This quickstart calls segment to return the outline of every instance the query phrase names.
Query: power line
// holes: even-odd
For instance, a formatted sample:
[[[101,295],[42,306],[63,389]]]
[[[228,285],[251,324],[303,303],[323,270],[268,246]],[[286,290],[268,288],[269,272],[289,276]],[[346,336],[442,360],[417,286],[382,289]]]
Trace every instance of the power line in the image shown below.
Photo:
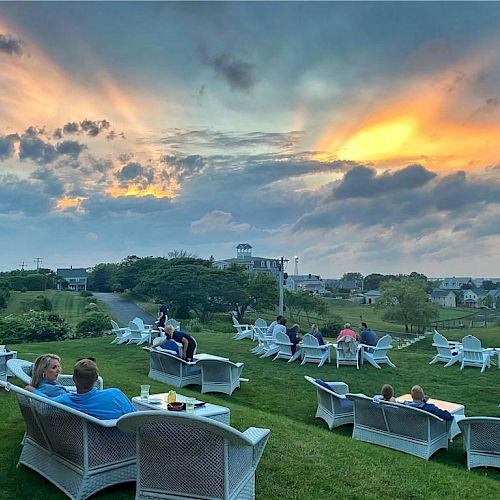
[[[43,258],[39,257],[37,257],[33,259],[33,262],[35,262],[37,267],[37,270],[39,270],[41,262],[43,261]]]
[[[18,265],[21,267],[21,270],[25,270],[24,269],[27,265],[28,264],[23,261],[21,264]]]

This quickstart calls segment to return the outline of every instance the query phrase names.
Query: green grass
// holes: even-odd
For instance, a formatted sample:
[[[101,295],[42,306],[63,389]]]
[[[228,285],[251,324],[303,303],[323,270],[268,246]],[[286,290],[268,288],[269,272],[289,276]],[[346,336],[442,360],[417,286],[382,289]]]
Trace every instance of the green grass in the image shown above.
[[[323,420],[315,419],[316,403],[315,389],[303,379],[304,375],[348,383],[352,392],[378,393],[383,383],[392,383],[397,394],[407,393],[413,384],[420,383],[430,396],[464,404],[467,416],[480,415],[499,416],[500,390],[498,384],[500,371],[494,366],[481,375],[478,369],[467,368],[461,373],[457,365],[446,369],[441,365],[427,365],[434,353],[429,337],[403,350],[392,350],[391,358],[397,366],[395,370],[384,366],[380,371],[366,364],[358,371],[355,367],[343,366],[337,370],[334,364],[324,366],[289,364],[281,360],[259,359],[248,351],[254,345],[250,340],[236,341],[230,339],[230,334],[203,331],[197,335],[200,352],[218,353],[245,364],[243,375],[251,380],[231,395],[203,395],[203,400],[230,407],[232,425],[241,430],[251,426],[269,427],[272,434],[257,472],[257,499],[406,498],[417,499],[440,498],[500,498],[500,472],[493,469],[476,469],[470,472],[466,469],[461,437],[457,436],[448,449],[439,451],[428,462],[394,450],[351,440],[352,424],[329,431]],[[139,394],[140,384],[150,383],[152,393],[165,392],[170,386],[148,379],[148,353],[134,345],[110,345],[111,337],[11,346],[18,351],[18,358],[33,360],[43,352],[55,352],[61,355],[64,371],[69,372],[76,359],[83,356],[96,357],[106,387],[118,386],[130,397]],[[0,391],[0,498],[5,499],[31,498],[38,499],[66,498],[58,490],[40,476],[24,467],[15,468],[20,451],[24,425],[13,395]],[[108,489],[95,497],[110,499],[133,499],[134,487],[130,484]],[[500,328],[473,330],[486,346],[500,345]],[[194,386],[178,390],[187,395],[200,396],[199,388]],[[469,330],[452,330],[449,338],[461,338]]]

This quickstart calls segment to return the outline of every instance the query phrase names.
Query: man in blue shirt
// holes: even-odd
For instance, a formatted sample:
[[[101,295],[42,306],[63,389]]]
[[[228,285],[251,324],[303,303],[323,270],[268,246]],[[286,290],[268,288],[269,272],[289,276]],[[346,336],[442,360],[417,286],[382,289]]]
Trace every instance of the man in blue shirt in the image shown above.
[[[378,337],[372,330],[368,328],[366,322],[361,322],[360,327],[360,343],[366,345],[372,346],[376,346],[378,341]]]
[[[73,374],[73,379],[77,389],[77,393],[70,393],[61,395],[52,399],[52,400],[65,405],[102,420],[117,419],[127,413],[134,412],[135,410],[128,398],[119,389],[113,388],[102,390],[97,390],[94,385],[98,378],[98,370],[95,362],[89,359],[82,359],[75,364]]]
[[[411,390],[412,402],[405,401],[404,404],[415,407],[433,414],[446,421],[450,421],[453,420],[453,416],[447,410],[443,410],[439,408],[435,405],[426,402],[426,398],[423,390],[419,385],[414,385]]]

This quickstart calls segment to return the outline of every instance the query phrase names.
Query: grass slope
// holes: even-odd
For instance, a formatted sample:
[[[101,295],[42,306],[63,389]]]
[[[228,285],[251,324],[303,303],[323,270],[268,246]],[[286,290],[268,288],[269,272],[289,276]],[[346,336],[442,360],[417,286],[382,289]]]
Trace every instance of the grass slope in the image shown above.
[[[500,472],[492,469],[478,469],[467,472],[461,436],[457,436],[448,449],[439,451],[428,462],[393,450],[351,440],[352,425],[348,425],[329,431],[323,420],[315,419],[316,403],[315,389],[302,378],[307,375],[331,381],[346,381],[353,392],[378,393],[382,384],[391,382],[397,394],[407,393],[413,384],[420,383],[431,397],[464,403],[467,415],[499,416],[500,390],[498,384],[499,371],[494,367],[481,374],[478,369],[467,368],[461,373],[457,365],[445,369],[442,364],[428,366],[434,353],[430,337],[404,350],[393,350],[391,358],[397,366],[395,370],[384,366],[380,371],[366,364],[358,371],[355,367],[343,366],[337,370],[334,364],[324,366],[289,364],[282,360],[259,359],[248,351],[254,345],[250,340],[233,341],[228,333],[204,332],[197,334],[199,352],[217,353],[245,363],[243,375],[251,380],[231,395],[203,395],[203,400],[230,407],[232,425],[241,430],[251,426],[269,427],[273,432],[257,472],[257,499],[403,498],[419,499],[438,498],[500,498]],[[140,384],[151,383],[151,393],[164,392],[171,387],[148,379],[148,353],[134,345],[110,345],[110,338],[105,338],[10,346],[18,350],[18,357],[31,360],[43,352],[55,352],[61,355],[65,373],[69,372],[76,359],[83,356],[96,356],[106,387],[118,386],[130,397],[139,394]],[[66,498],[47,481],[25,467],[15,468],[19,454],[24,425],[12,394],[0,391],[0,495],[2,499],[32,498],[37,499]],[[109,488],[94,498],[119,499],[133,499],[134,493],[133,484]],[[500,333],[499,328],[473,330],[487,346],[499,345]],[[195,385],[178,391],[186,395],[201,396]],[[461,330],[453,336],[460,337],[469,332]]]

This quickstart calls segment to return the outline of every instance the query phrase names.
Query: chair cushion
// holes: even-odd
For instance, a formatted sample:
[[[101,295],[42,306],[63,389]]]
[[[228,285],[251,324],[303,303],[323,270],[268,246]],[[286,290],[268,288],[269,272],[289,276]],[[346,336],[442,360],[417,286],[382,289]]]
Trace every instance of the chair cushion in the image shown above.
[[[321,379],[315,379],[315,382],[319,385],[331,391],[335,392],[334,388],[329,384]]]

